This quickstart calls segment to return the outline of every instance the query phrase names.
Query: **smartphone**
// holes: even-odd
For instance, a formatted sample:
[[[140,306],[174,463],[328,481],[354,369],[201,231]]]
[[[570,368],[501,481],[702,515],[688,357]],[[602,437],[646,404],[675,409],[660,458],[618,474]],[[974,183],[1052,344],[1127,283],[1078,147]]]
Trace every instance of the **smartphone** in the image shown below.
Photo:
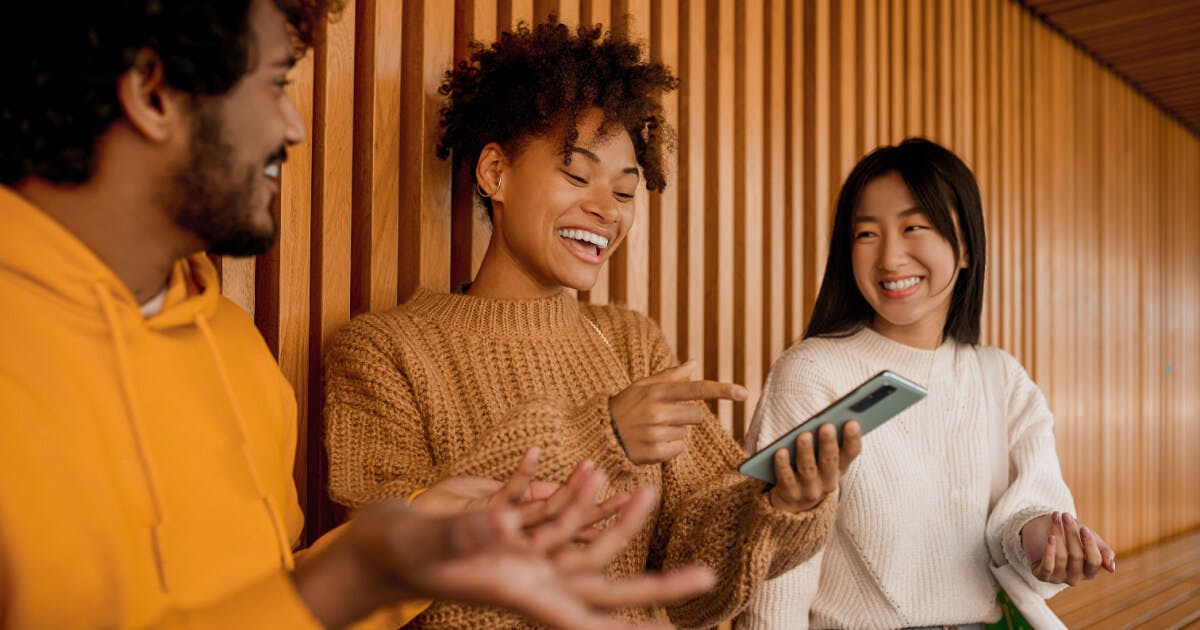
[[[817,446],[817,432],[820,426],[831,422],[837,429],[840,441],[842,427],[852,419],[859,422],[863,436],[925,397],[928,392],[924,387],[890,371],[882,371],[746,460],[737,468],[742,474],[775,484],[773,457],[776,451],[787,448],[794,467],[795,459],[795,442],[802,431],[812,433],[814,450]]]

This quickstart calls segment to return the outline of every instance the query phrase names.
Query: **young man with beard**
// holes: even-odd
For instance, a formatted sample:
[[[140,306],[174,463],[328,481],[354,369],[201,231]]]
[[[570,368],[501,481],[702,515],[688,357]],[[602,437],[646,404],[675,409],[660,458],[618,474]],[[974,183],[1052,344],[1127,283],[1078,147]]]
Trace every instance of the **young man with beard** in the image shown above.
[[[527,455],[509,483],[453,478],[429,490],[445,505],[482,486],[477,502],[500,507],[442,518],[391,502],[368,507],[319,549],[292,556],[302,521],[291,476],[296,436],[294,395],[248,317],[220,295],[215,269],[202,252],[247,256],[265,251],[279,234],[271,209],[287,147],[303,140],[306,131],[284,89],[290,68],[328,9],[322,0],[45,2],[12,6],[0,24],[0,62],[6,92],[0,102],[0,305],[0,628],[117,627],[339,627],[380,606],[418,596],[509,606],[549,625],[620,625],[600,612],[693,593],[711,581],[702,571],[612,584],[601,569],[639,528],[654,500],[644,491],[627,498],[623,516],[585,547],[571,545],[578,530],[618,505],[592,506],[603,479],[585,465],[558,491],[530,483],[537,454]]]

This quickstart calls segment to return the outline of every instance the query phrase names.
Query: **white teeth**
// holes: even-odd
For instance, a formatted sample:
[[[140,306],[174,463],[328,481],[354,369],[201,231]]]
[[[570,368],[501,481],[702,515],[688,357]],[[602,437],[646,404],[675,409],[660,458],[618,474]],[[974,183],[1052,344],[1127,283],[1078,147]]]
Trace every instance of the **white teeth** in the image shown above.
[[[561,237],[581,241],[595,245],[601,249],[606,249],[611,241],[608,238],[585,230],[577,229],[560,229],[557,234]]]
[[[269,178],[276,179],[280,176],[281,169],[279,164],[268,164],[264,169],[264,175]]]
[[[921,281],[921,278],[917,277],[911,277],[903,280],[895,281],[885,281],[880,283],[886,290],[893,291],[898,291],[906,289],[915,285]]]

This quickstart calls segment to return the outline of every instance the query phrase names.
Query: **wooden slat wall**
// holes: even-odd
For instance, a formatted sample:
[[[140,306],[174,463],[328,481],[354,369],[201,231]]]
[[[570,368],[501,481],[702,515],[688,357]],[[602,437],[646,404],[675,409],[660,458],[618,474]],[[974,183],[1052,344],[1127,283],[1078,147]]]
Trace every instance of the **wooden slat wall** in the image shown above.
[[[469,39],[491,40],[501,30],[557,12],[565,23],[616,23],[647,44],[647,55],[675,67],[684,84],[665,106],[680,135],[666,194],[639,193],[637,225],[597,286],[580,299],[622,302],[657,319],[682,358],[695,358],[707,377],[741,381],[756,395],[771,363],[803,330],[823,272],[835,193],[853,163],[875,145],[924,134],[957,150],[975,170],[983,189],[991,251],[984,323],[985,341],[1011,350],[1041,384],[1057,417],[1060,456],[1083,517],[1121,550],[1133,548],[1200,525],[1200,317],[1200,141],[1021,7],[1007,0],[708,0],[357,0],[329,28],[325,43],[297,67],[291,92],[311,129],[311,141],[294,149],[284,172],[281,246],[255,261],[221,261],[226,292],[252,313],[299,394],[303,435],[295,474],[313,533],[326,529],[335,517],[324,497],[320,410],[322,357],[332,333],[354,313],[391,307],[420,285],[444,291],[471,277],[485,249],[490,227],[470,198],[470,179],[434,157],[439,82],[452,61],[466,56]],[[754,407],[749,404],[718,404],[719,417],[739,438]]]

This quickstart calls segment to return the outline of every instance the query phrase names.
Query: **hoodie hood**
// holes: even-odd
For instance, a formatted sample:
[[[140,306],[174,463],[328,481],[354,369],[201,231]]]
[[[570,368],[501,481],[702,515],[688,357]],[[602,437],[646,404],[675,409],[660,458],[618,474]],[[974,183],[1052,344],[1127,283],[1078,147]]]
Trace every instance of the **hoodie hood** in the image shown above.
[[[101,306],[97,300],[97,286],[103,287],[119,316],[135,316],[142,319],[137,302],[126,286],[96,254],[63,226],[8,187],[0,186],[0,208],[4,209],[4,229],[0,231],[0,268],[21,277],[61,300],[89,312],[100,313]],[[217,310],[220,294],[218,273],[205,253],[198,253],[174,263],[169,276],[167,294],[160,313],[145,320],[145,324],[156,331],[193,324],[198,316],[210,320]]]

